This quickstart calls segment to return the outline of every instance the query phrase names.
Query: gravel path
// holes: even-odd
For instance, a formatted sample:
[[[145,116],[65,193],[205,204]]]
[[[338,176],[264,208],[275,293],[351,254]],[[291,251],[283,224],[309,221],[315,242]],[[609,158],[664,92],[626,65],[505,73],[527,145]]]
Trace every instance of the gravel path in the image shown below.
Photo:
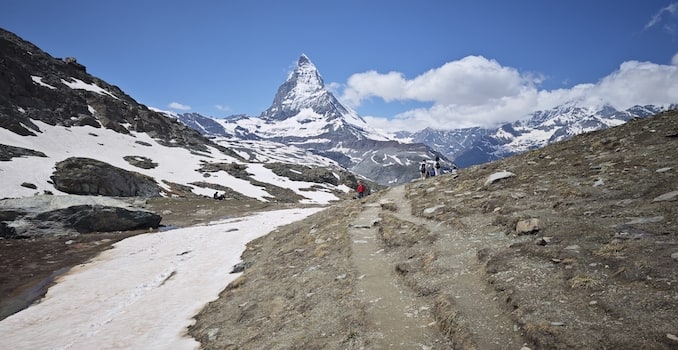
[[[379,245],[377,237],[380,207],[378,203],[365,204],[363,209],[353,222],[349,229],[349,234],[352,239],[352,258],[359,275],[357,284],[357,290],[361,300],[366,306],[366,329],[363,330],[367,341],[372,348],[385,349],[433,349],[435,344],[440,344],[443,340],[436,338],[440,336],[435,327],[435,321],[430,312],[430,307],[425,300],[416,297],[413,292],[409,290],[398,281],[391,262]]]
[[[447,225],[411,215],[410,201],[405,196],[406,186],[391,188],[381,199],[381,203],[392,203],[397,208],[394,215],[400,220],[425,227],[432,235],[438,236],[434,251],[436,258],[434,264],[437,269],[446,269],[445,273],[437,276],[446,280],[436,282],[446,285],[454,315],[454,323],[457,329],[455,333],[466,336],[464,347],[474,347],[480,349],[520,349],[524,343],[517,326],[500,307],[493,290],[487,283],[483,265],[478,261],[477,252],[482,249],[493,249],[508,246],[510,239],[504,233],[479,232],[475,228],[486,227],[486,216],[470,216],[463,219],[466,228],[463,232]]]

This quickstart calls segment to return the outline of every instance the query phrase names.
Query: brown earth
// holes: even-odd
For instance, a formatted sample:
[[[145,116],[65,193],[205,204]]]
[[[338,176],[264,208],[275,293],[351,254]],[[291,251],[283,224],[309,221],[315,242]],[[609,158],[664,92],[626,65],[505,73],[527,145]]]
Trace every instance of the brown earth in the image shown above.
[[[650,119],[632,121],[622,126],[583,135],[508,159],[461,170],[457,177],[446,175],[379,192],[359,201],[345,202],[251,242],[242,257],[252,266],[199,314],[189,333],[201,342],[204,349],[370,349],[375,348],[478,349],[677,349],[678,345],[678,192],[678,111],[671,111]],[[407,295],[405,304],[423,307],[392,310],[391,317],[404,313],[423,318],[418,345],[408,344],[401,337],[392,341],[383,337],[401,333],[412,337],[403,324],[389,324],[395,329],[385,330],[374,316],[385,312],[377,307],[385,292],[372,299],[367,295],[379,289],[396,288],[399,295]],[[363,281],[371,277],[359,264],[386,264],[389,277],[371,288]],[[356,260],[355,256],[365,240],[359,229],[378,237],[378,249],[369,254],[374,260]],[[503,170],[515,175],[486,184],[490,176]]]
[[[631,121],[622,126],[587,134],[504,160],[461,170],[457,176],[445,175],[378,192],[362,200],[345,200],[304,220],[280,228],[250,243],[241,257],[250,267],[196,316],[196,324],[188,330],[207,349],[557,349],[678,349],[678,256],[678,187],[678,111],[671,111],[649,119]],[[66,237],[43,243],[0,240],[2,302],[31,288],[62,267],[81,263],[120,237],[82,235],[65,244]],[[166,225],[182,226],[259,210],[276,209],[275,205],[216,202],[210,199],[188,201],[164,199],[147,205],[162,215]],[[502,170],[514,175],[486,184],[487,177]],[[5,285],[18,287],[6,292]],[[79,254],[73,246],[84,246]]]

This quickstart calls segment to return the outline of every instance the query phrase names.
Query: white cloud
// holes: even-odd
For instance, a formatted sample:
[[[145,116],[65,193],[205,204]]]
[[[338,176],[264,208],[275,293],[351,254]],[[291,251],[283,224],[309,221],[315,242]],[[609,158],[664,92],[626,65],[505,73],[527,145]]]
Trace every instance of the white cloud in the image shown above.
[[[515,68],[503,66],[496,61],[479,56],[469,56],[428,71],[410,80],[398,72],[380,73],[373,71],[352,75],[347,81],[341,100],[355,108],[363,101],[373,98],[379,98],[386,102],[415,101],[432,103],[431,107],[408,110],[388,118],[381,116],[364,116],[370,125],[388,132],[403,130],[415,131],[428,127],[451,129],[475,126],[494,126],[500,123],[523,119],[531,112],[548,109],[570,101],[579,101],[596,104],[609,103],[621,110],[636,105],[678,103],[678,59],[676,54],[673,65],[661,65],[648,62],[631,61],[622,63],[619,69],[595,83],[581,84],[568,89],[540,90],[539,85],[543,79],[539,74],[521,73]]]
[[[169,108],[177,110],[187,111],[191,109],[191,107],[187,105],[182,104],[177,102],[171,102],[168,106]]]
[[[645,26],[645,29],[648,29],[660,23],[665,15],[676,15],[678,12],[678,3],[672,3],[667,6],[659,10],[651,19]]]
[[[220,111],[225,112],[230,112],[231,110],[232,109],[228,106],[221,105],[217,104],[216,106],[215,104],[215,108]]]
[[[678,66],[678,53],[677,53],[672,57],[671,64],[674,66]]]

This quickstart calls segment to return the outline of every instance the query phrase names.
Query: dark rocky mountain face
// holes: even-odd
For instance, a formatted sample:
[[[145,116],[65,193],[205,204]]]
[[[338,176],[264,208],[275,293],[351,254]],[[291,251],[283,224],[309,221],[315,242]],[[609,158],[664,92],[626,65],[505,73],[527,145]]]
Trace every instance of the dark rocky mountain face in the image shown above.
[[[35,135],[41,131],[32,120],[38,120],[50,125],[102,127],[126,134],[132,131],[147,133],[168,146],[180,146],[195,149],[203,149],[209,141],[197,132],[138,103],[117,87],[109,84],[87,73],[85,66],[78,63],[75,58],[56,59],[32,44],[7,31],[0,29],[0,126],[20,135]]]

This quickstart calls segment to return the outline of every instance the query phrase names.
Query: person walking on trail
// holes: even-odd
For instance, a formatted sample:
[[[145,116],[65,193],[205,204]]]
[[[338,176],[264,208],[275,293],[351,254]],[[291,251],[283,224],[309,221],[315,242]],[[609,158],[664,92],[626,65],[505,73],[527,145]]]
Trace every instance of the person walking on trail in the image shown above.
[[[427,165],[426,160],[422,160],[422,161],[420,164],[420,169],[421,179],[424,180],[427,176]]]
[[[441,169],[440,171],[441,166],[440,164],[440,160],[438,156],[436,156],[434,166],[435,172],[435,176],[439,176]]]
[[[365,191],[365,186],[362,181],[358,181],[357,191],[359,199],[364,197]]]

